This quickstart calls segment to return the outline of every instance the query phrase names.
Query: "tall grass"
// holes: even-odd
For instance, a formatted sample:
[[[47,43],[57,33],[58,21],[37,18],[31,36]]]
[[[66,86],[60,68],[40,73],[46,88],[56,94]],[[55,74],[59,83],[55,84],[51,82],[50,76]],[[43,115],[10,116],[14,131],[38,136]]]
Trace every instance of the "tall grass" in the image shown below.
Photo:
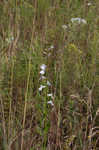
[[[0,124],[0,150],[55,150],[89,150],[93,149],[95,150],[99,149],[99,94],[99,26],[99,9],[98,11],[99,1],[82,1],[78,0],[70,1],[62,0],[64,1],[56,0],[51,1],[49,0],[31,0],[21,1],[9,0],[0,2],[0,44],[1,48],[0,53]]]

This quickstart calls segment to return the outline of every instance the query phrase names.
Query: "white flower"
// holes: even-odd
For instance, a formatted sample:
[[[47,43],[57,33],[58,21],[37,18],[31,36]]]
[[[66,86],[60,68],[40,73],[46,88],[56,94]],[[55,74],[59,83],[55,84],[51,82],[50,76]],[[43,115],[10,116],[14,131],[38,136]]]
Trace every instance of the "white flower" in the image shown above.
[[[54,46],[52,44],[49,49],[48,47],[48,50],[50,50],[54,49]]]
[[[71,20],[72,24],[74,22],[82,23],[86,24],[87,23],[85,19],[77,18],[72,18]]]
[[[50,86],[51,86],[51,84],[48,80],[47,82],[47,85]]]
[[[80,23],[80,18],[72,18],[71,21],[72,23],[76,21]]]
[[[86,4],[89,6],[90,6],[93,4],[91,3]]]
[[[45,73],[44,69],[43,71],[42,69],[40,72],[41,75],[44,75]]]
[[[54,106],[53,102],[51,100],[46,103],[53,105],[51,106]]]
[[[53,94],[52,93],[48,93],[50,94],[47,94],[47,96],[53,98]]]
[[[48,57],[51,56],[51,53],[48,53]]]
[[[41,80],[46,79],[46,77],[45,76],[41,76],[40,79]]]
[[[41,90],[43,89],[47,86],[40,85],[39,91],[43,91]]]
[[[46,70],[46,66],[47,65],[43,64],[40,66],[41,70],[45,71]]]
[[[50,97],[51,95],[52,97],[52,93],[46,95]]]
[[[67,28],[67,26],[66,25],[62,25],[62,27],[65,31]]]
[[[85,19],[81,19],[81,22],[85,24],[87,23]]]
[[[53,49],[54,47],[55,46],[51,45],[50,49]]]

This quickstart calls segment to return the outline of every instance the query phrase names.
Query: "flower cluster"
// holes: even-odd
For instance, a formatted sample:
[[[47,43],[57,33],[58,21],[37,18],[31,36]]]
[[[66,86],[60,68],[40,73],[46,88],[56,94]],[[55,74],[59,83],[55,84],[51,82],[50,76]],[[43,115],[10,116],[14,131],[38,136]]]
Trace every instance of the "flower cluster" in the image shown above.
[[[40,67],[40,80],[42,80],[42,81],[46,79],[46,84],[43,85],[41,84],[38,90],[40,91],[38,92],[43,92],[41,91],[47,87],[51,86],[51,83],[47,80],[45,75],[46,69],[47,66],[44,64],[43,63]],[[49,93],[48,92],[47,97],[51,98],[50,99],[47,103],[53,106],[54,106],[53,101],[52,103],[53,95],[52,93]]]
[[[41,71],[40,72],[41,75],[44,75],[45,74],[46,66],[47,65],[43,64],[40,66]]]

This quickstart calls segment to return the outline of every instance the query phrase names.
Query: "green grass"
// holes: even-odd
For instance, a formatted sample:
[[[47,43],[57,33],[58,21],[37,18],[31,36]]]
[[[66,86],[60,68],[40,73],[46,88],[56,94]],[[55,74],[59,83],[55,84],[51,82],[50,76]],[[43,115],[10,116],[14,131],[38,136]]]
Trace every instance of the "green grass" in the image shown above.
[[[9,0],[0,2],[0,81],[0,150],[73,150],[91,150],[92,148],[95,150],[99,149],[99,74],[99,8],[99,2],[96,0],[92,1],[70,0],[66,1],[54,0],[53,1],[47,0],[20,0]],[[41,68],[42,64],[46,64],[46,68]],[[76,22],[72,19],[76,17]]]

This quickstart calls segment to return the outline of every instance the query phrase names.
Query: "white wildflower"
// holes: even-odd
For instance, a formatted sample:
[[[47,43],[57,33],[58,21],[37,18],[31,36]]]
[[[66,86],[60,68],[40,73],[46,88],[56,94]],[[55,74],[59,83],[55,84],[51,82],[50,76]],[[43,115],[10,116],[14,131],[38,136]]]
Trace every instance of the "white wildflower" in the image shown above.
[[[90,6],[93,4],[91,3],[86,4],[89,6]]]
[[[40,72],[41,75],[44,75],[45,73],[44,69],[43,71],[42,69]]]
[[[80,23],[80,18],[72,18],[71,21],[72,23],[76,21],[79,23]]]
[[[52,96],[52,93],[48,94],[46,95],[50,97]]]
[[[85,24],[87,23],[85,19],[81,19],[81,21],[84,25]]]
[[[48,47],[48,50],[50,50],[54,49],[54,46],[52,44],[49,49]]]
[[[48,80],[47,82],[47,85],[50,86],[51,86],[51,84]]]
[[[43,91],[41,90],[43,89],[47,86],[41,85],[40,86],[39,91]]]
[[[53,49],[54,47],[55,46],[51,45],[50,49]]]
[[[46,77],[42,75],[40,78],[40,80],[46,79]]]
[[[86,24],[87,23],[85,19],[77,18],[72,18],[71,21],[72,23],[75,22]]]
[[[46,66],[47,65],[43,64],[40,66],[41,70],[45,71],[46,70]]]
[[[67,26],[66,25],[62,25],[62,27],[65,31],[67,28]]]
[[[48,93],[50,94],[47,94],[47,96],[53,98],[53,94],[52,93]]]
[[[54,105],[52,101],[52,100],[48,101],[47,103],[52,105],[53,107]]]

